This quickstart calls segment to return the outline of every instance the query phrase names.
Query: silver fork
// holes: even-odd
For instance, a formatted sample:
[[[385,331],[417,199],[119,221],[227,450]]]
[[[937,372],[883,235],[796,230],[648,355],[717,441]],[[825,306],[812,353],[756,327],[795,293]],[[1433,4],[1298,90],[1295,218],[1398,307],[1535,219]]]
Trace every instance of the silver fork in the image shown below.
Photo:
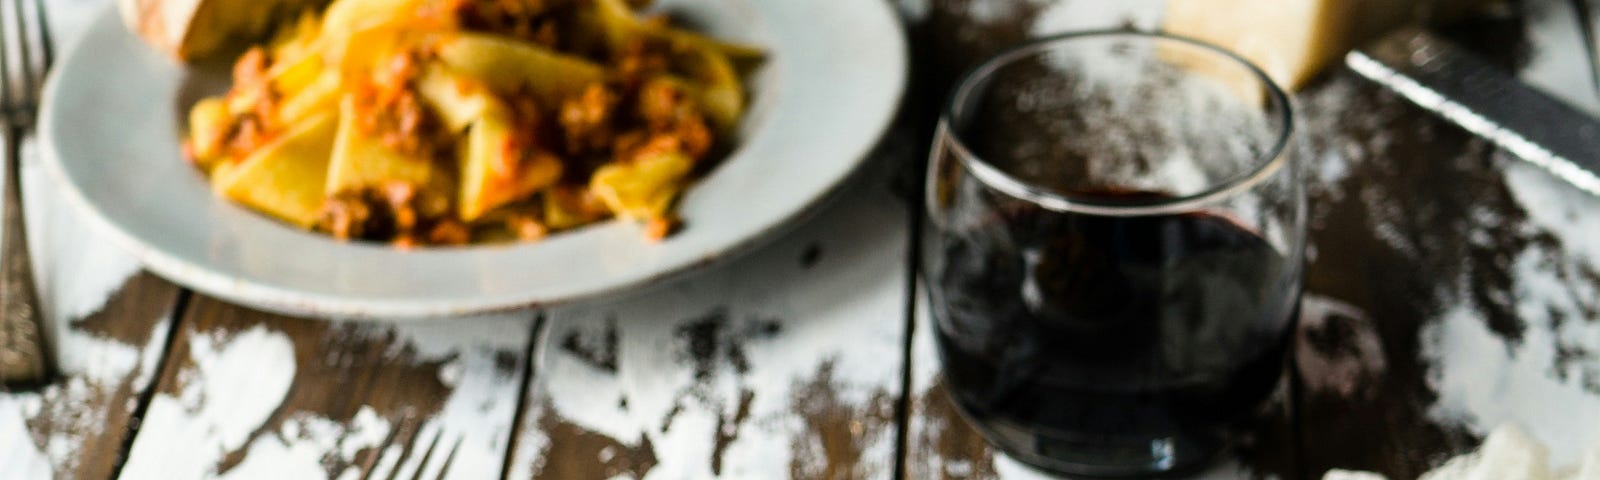
[[[49,381],[54,367],[46,343],[45,327],[38,309],[38,299],[26,238],[19,182],[22,137],[34,128],[44,76],[54,59],[47,26],[44,5],[41,0],[0,0],[0,85],[0,122],[4,123],[5,159],[3,210],[3,224],[0,228],[0,382],[9,385],[42,384]]]

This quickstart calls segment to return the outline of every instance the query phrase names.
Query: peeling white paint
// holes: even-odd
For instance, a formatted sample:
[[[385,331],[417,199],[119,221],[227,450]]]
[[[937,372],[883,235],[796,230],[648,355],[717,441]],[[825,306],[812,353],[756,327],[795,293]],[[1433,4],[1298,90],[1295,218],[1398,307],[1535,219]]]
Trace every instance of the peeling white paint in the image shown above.
[[[37,410],[39,399],[37,395],[23,394],[2,394],[0,398],[0,478],[22,480],[45,479],[52,478],[54,470],[49,458],[37,447],[25,423],[24,412],[28,410]]]
[[[153,397],[141,425],[141,430],[132,447],[122,474],[128,478],[160,478],[176,480],[206,478],[216,474],[216,463],[225,454],[245,446],[252,433],[270,417],[288,393],[296,368],[293,344],[287,336],[259,325],[226,338],[218,338],[217,332],[193,334],[189,338],[190,355],[196,374],[183,388],[192,395],[159,393]]]
[[[902,203],[880,190],[864,188],[831,206],[830,210],[759,252],[682,280],[614,301],[557,309],[549,313],[547,333],[539,342],[532,407],[548,402],[553,410],[529,409],[511,477],[528,478],[549,461],[539,456],[551,439],[533,423],[548,414],[632,446],[649,438],[658,462],[647,474],[648,479],[710,478],[718,420],[734,418],[743,391],[751,391],[750,415],[738,428],[738,435],[721,454],[721,476],[728,478],[787,478],[793,453],[792,442],[808,440],[806,420],[798,416],[792,403],[808,394],[796,388],[814,380],[825,363],[833,362],[833,389],[842,404],[863,416],[880,392],[891,401],[899,388],[905,315],[906,229],[887,227],[908,223]],[[718,312],[726,315],[702,379],[697,377],[681,328]],[[862,440],[861,468],[876,475],[892,474],[895,428],[890,425]],[[562,348],[568,336],[581,336],[586,344],[601,344],[611,319],[615,319],[617,337],[615,374]],[[815,265],[807,270],[798,259],[814,244],[821,253]],[[735,366],[730,345],[737,342],[749,369],[742,374]],[[779,331],[770,335],[757,332],[775,322]],[[662,431],[674,406],[679,407],[666,432]]]
[[[1515,313],[1524,323],[1521,341],[1512,343],[1488,328],[1483,314],[1464,302],[1443,312],[1422,331],[1422,356],[1430,362],[1429,384],[1440,396],[1428,413],[1442,423],[1461,425],[1483,436],[1500,424],[1520,423],[1534,437],[1552,446],[1551,459],[1560,468],[1578,461],[1583,446],[1600,442],[1600,421],[1600,392],[1589,385],[1600,385],[1600,357],[1593,351],[1600,342],[1600,319],[1589,318],[1584,309],[1596,307],[1600,294],[1592,283],[1577,278],[1581,269],[1600,273],[1600,216],[1600,201],[1529,165],[1513,162],[1506,163],[1507,186],[1529,215],[1527,227],[1530,232],[1548,232],[1561,242],[1559,252],[1536,244],[1517,254],[1513,263]],[[1560,361],[1557,348],[1563,346],[1589,350],[1575,360]]]

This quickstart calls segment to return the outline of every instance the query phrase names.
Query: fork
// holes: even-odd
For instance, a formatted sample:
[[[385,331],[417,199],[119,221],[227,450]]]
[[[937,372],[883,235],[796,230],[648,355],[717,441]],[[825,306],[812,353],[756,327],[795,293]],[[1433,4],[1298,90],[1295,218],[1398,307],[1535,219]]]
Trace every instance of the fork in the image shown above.
[[[38,307],[38,298],[27,244],[19,181],[22,138],[34,128],[44,75],[53,59],[43,0],[0,0],[0,60],[0,123],[4,124],[5,157],[3,195],[3,224],[0,228],[0,383],[11,385],[24,384],[40,385],[49,381],[53,368],[46,343],[45,328]],[[28,8],[24,3],[31,3],[31,16]]]

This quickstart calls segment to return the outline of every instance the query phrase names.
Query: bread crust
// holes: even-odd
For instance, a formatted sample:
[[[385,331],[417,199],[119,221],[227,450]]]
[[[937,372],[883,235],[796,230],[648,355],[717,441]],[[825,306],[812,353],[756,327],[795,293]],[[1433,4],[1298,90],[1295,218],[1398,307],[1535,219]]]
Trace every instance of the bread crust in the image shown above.
[[[328,0],[116,0],[126,26],[149,45],[179,61],[192,62],[206,60],[244,42],[255,40],[267,34],[276,21],[305,9],[324,6]]]

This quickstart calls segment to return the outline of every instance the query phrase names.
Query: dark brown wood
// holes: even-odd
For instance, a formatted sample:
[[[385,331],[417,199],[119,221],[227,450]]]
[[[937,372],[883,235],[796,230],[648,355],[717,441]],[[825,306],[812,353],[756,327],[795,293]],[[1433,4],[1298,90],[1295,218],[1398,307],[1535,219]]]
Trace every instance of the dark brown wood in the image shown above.
[[[1372,470],[1394,478],[1412,478],[1478,446],[1483,431],[1550,405],[1539,402],[1502,405],[1511,417],[1446,420],[1433,410],[1446,401],[1433,383],[1446,362],[1427,350],[1442,348],[1427,332],[1450,328],[1451,314],[1465,317],[1461,322],[1478,323],[1509,352],[1517,349],[1530,327],[1556,329],[1562,321],[1593,322],[1600,318],[1586,293],[1600,286],[1594,264],[1583,258],[1581,243],[1594,239],[1551,231],[1531,221],[1528,209],[1562,207],[1521,203],[1511,189],[1506,172],[1520,162],[1426,112],[1341,70],[1303,94],[1311,158],[1342,157],[1348,171],[1333,178],[1313,179],[1311,191],[1311,248],[1306,305],[1298,353],[1302,381],[1301,427],[1306,475],[1316,479],[1329,468]],[[1476,20],[1443,30],[1505,68],[1515,69],[1525,54],[1521,19],[1514,16]],[[1594,364],[1593,345],[1571,345],[1557,338],[1557,365]],[[1515,263],[1527,254],[1540,258],[1542,273],[1520,271]],[[1525,287],[1529,275],[1554,275],[1556,285]],[[1486,392],[1507,387],[1485,382],[1468,387]],[[1600,390],[1589,387],[1593,408],[1600,408]],[[1578,298],[1575,313],[1558,301]],[[1567,373],[1548,371],[1527,374],[1564,377]],[[1530,310],[1551,318],[1528,318]],[[1566,188],[1553,180],[1545,189]],[[1570,425],[1574,432],[1593,425]],[[1574,451],[1579,445],[1557,445]]]
[[[1469,135],[1338,67],[1298,95],[1301,163],[1307,167],[1310,202],[1308,288],[1296,344],[1292,404],[1264,428],[1241,463],[1286,478],[1319,478],[1330,468],[1372,470],[1397,479],[1411,478],[1477,446],[1485,429],[1545,406],[1536,400],[1481,419],[1447,418],[1436,410],[1464,395],[1461,389],[1496,389],[1492,381],[1441,394],[1434,383],[1441,369],[1436,335],[1446,322],[1482,328],[1508,351],[1518,350],[1531,330],[1546,335],[1565,322],[1596,322],[1600,317],[1591,293],[1600,288],[1600,273],[1584,252],[1585,232],[1560,232],[1530,221],[1530,210],[1555,206],[1520,203],[1504,172],[1517,162]],[[1023,39],[1038,16],[1058,2],[983,2],[975,0],[933,0],[927,20],[915,29],[924,104],[935,106],[957,72],[998,47]],[[1017,465],[1000,460],[960,418],[937,381],[930,344],[914,348],[905,468],[906,478],[1003,478]],[[1507,68],[1516,69],[1529,55],[1514,8],[1439,30]],[[1592,385],[1596,346],[1557,337],[1552,370],[1519,374],[1549,377],[1593,394],[1593,408],[1600,408],[1600,390]],[[1516,261],[1536,257],[1550,284],[1528,287]]]
[[[237,337],[254,332],[257,343],[287,342],[293,377],[252,424],[228,424],[230,411],[202,419],[181,408],[146,418],[132,448],[153,454],[131,465],[143,473],[167,467],[213,473],[308,464],[327,476],[486,478],[507,469],[513,478],[608,478],[618,475],[746,476],[776,462],[772,470],[794,478],[1027,478],[1039,475],[996,455],[957,413],[937,376],[936,356],[927,337],[913,341],[900,448],[902,471],[880,456],[896,429],[895,400],[903,394],[894,382],[849,380],[867,362],[835,360],[835,351],[786,340],[809,329],[898,321],[904,310],[862,307],[846,279],[878,270],[850,266],[907,253],[892,247],[907,239],[880,225],[911,222],[897,213],[902,205],[878,192],[853,202],[888,205],[839,222],[838,209],[764,250],[688,279],[601,304],[554,311],[536,363],[554,373],[534,378],[529,369],[531,318],[458,319],[404,327],[287,318],[196,296],[183,314],[159,376],[145,365],[99,380],[79,372],[37,393],[0,392],[1,399],[20,406],[37,449],[83,453],[50,455],[58,477],[105,478],[115,472],[143,393],[154,385],[151,403],[205,410],[209,382],[269,375],[284,364],[217,363]],[[1211,478],[1264,475],[1315,480],[1330,468],[1372,470],[1405,480],[1477,445],[1483,426],[1441,421],[1433,411],[1441,395],[1429,381],[1439,366],[1423,352],[1443,312],[1464,307],[1510,349],[1529,331],[1513,263],[1520,253],[1539,252],[1574,297],[1600,290],[1600,274],[1575,246],[1585,238],[1563,237],[1533,224],[1502,173],[1512,159],[1340,69],[1299,95],[1304,162],[1309,168],[1311,234],[1307,292],[1289,390],[1242,434],[1242,445]],[[912,116],[930,122],[955,74],[997,49],[1024,39],[1049,1],[931,0],[927,18],[913,26],[917,54]],[[162,349],[179,289],[147,273],[130,279],[101,311],[71,325],[76,334],[112,341],[143,355]],[[219,426],[242,433],[242,441],[210,456],[217,443],[183,444],[181,434]],[[789,458],[752,461],[737,455],[775,445]],[[1576,363],[1594,364],[1592,349],[1563,352]],[[1516,56],[1515,42],[1486,42],[1503,56]],[[1600,321],[1593,301],[1582,305],[1581,323]],[[615,389],[617,396],[577,402],[593,389]],[[924,317],[915,335],[928,333]]]
[[[40,452],[63,451],[65,455],[49,455],[57,478],[109,478],[119,463],[139,401],[156,377],[155,372],[144,370],[158,367],[158,362],[140,361],[134,368],[124,371],[105,365],[88,365],[106,361],[101,350],[115,350],[142,359],[160,354],[165,345],[169,316],[179,296],[179,288],[149,273],[140,273],[126,281],[99,311],[69,325],[67,335],[89,341],[63,339],[61,354],[81,356],[84,360],[64,362],[64,375],[53,384],[36,393],[39,408],[25,419],[29,430]],[[84,370],[89,368],[114,370],[107,376],[89,375]]]
[[[887,172],[871,172],[816,215],[761,249],[673,281],[616,298],[549,310],[536,351],[538,369],[529,388],[508,478],[519,479],[700,478],[891,479],[897,462],[897,401],[900,396],[905,327],[908,218],[902,200],[891,193]],[[880,157],[876,167],[904,159]]]
[[[286,317],[236,306],[197,294],[182,319],[157,387],[156,402],[133,446],[130,472],[227,472],[238,469],[282,475],[293,463],[314,465],[331,478],[349,474],[378,478],[476,478],[499,475],[518,399],[518,385],[527,368],[526,346],[532,330],[532,314],[486,318],[447,319],[405,326],[338,322]],[[263,375],[288,367],[293,373],[280,402],[213,417],[157,414],[162,402],[185,402],[184,412],[205,411],[208,394],[217,394],[206,382],[237,382],[238,376]],[[253,345],[291,343],[293,365],[226,363],[231,340],[253,331]],[[164,442],[195,441],[183,435],[198,424],[250,433],[241,444],[228,444],[216,438],[200,436],[201,444],[173,449]],[[274,446],[273,442],[291,447],[288,454],[260,448],[274,455],[253,465],[250,458],[261,445]],[[258,425],[236,425],[253,414],[266,419]],[[189,450],[210,451],[221,446],[224,455],[192,455]],[[294,453],[295,445],[310,446],[309,451]]]
[[[1302,331],[1301,374],[1304,379],[1303,432],[1307,473],[1316,475],[1330,467],[1374,470],[1394,478],[1413,478],[1449,457],[1471,449],[1480,440],[1459,427],[1440,425],[1426,413],[1438,397],[1428,384],[1429,366],[1421,354],[1421,330],[1455,305],[1470,305],[1503,338],[1513,341],[1524,324],[1516,311],[1512,258],[1536,244],[1561,250],[1560,240],[1525,228],[1527,215],[1508,190],[1502,170],[1504,162],[1484,143],[1389,94],[1361,85],[1349,74],[1341,73],[1305,95],[1310,98],[1334,89],[1355,89],[1357,95],[1340,97],[1339,105],[1311,102],[1313,106],[1338,107],[1322,113],[1308,107],[1308,115],[1327,117],[1312,121],[1339,130],[1343,141],[1357,141],[1346,178],[1312,188],[1312,247],[1316,253],[1309,265],[1308,290],[1334,305],[1313,316],[1309,310]],[[1311,148],[1320,152],[1351,147],[1316,143]],[[1571,282],[1593,284],[1593,278],[1571,278]]]

